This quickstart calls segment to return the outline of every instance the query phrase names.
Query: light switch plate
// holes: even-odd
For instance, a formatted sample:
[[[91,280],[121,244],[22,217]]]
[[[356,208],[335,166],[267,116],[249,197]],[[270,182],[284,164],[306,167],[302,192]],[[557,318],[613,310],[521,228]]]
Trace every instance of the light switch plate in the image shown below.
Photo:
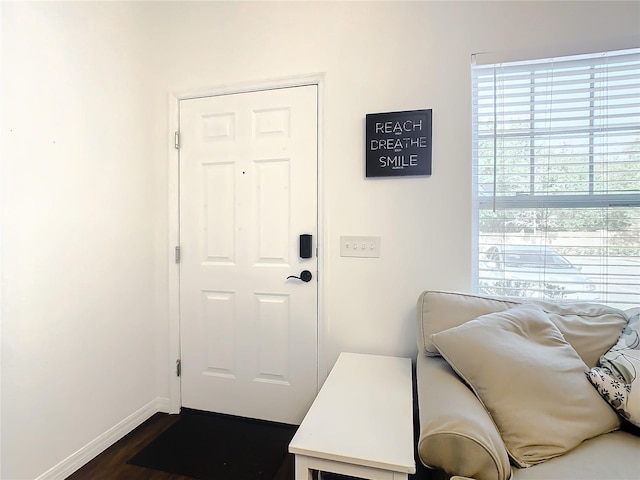
[[[381,240],[379,236],[340,236],[340,255],[344,257],[363,257],[376,258],[380,257],[380,248]]]

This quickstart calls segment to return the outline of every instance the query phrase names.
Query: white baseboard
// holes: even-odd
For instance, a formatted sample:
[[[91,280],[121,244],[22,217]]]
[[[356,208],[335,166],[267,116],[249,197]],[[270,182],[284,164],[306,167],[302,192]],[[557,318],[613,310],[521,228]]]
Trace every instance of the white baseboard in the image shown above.
[[[73,473],[130,432],[158,412],[168,413],[170,402],[168,398],[158,397],[127,417],[122,421],[102,434],[98,437],[35,479],[36,480],[59,480],[67,477]]]
[[[170,399],[166,397],[159,397],[155,399],[157,409],[156,412],[167,413],[171,413],[170,408]]]

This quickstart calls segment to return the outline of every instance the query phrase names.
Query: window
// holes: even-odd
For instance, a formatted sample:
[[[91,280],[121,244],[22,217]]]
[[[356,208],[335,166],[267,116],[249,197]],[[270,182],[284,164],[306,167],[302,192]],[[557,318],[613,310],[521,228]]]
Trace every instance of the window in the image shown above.
[[[522,62],[481,65],[476,57],[472,70],[473,94],[474,282],[477,292],[490,295],[558,300],[582,300],[603,303],[622,308],[640,304],[640,49]]]

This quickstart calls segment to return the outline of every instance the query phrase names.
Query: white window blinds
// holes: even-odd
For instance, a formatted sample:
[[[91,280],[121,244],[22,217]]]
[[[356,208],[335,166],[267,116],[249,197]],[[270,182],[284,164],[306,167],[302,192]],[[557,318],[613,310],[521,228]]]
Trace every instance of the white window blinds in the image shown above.
[[[472,67],[473,92],[474,282],[478,292],[491,295],[541,298],[548,300],[583,300],[609,304],[620,308],[640,304],[640,48],[607,53]]]

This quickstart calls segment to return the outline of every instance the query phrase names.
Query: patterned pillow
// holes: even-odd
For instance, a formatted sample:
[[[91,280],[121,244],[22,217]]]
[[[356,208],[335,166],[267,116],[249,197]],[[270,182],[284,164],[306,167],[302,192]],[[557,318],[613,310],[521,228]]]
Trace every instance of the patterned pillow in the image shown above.
[[[600,359],[597,367],[592,368],[587,374],[590,381],[595,386],[602,397],[624,418],[633,424],[640,427],[640,381],[638,377],[640,373],[640,309],[634,309],[616,344],[606,353]]]

